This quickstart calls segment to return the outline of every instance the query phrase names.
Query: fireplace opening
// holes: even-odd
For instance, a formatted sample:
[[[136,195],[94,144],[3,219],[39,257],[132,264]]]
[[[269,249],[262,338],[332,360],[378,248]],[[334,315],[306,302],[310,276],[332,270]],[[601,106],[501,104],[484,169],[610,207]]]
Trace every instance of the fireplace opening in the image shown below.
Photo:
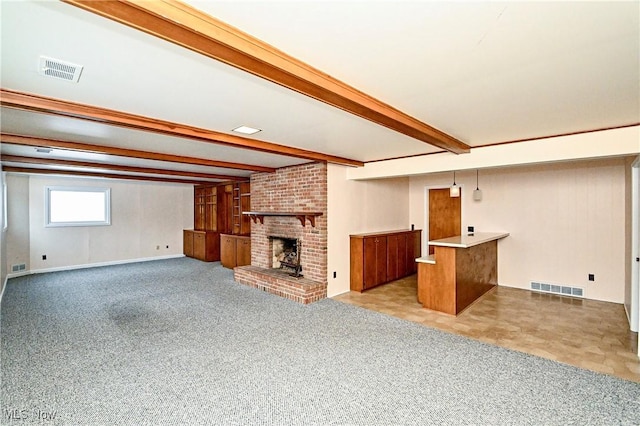
[[[301,243],[298,239],[272,236],[269,237],[272,244],[272,268],[276,269],[280,269],[290,273],[291,276],[298,277],[302,277],[301,273],[302,269],[300,262],[300,255]]]

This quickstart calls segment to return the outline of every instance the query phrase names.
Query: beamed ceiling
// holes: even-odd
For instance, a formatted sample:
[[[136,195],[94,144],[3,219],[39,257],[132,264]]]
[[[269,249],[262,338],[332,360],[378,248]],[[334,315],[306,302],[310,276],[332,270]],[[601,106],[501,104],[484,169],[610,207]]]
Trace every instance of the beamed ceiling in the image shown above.
[[[545,137],[636,125],[640,120],[640,4],[636,2],[556,2],[240,1],[67,1],[1,1],[2,60],[1,77],[1,147],[3,170],[22,173],[46,173],[185,183],[217,182],[247,177],[252,173],[315,161],[358,167],[373,161],[443,152],[463,156],[474,148],[507,142],[530,143]],[[41,55],[83,66],[78,83],[43,76],[38,70]],[[248,137],[231,131],[242,124],[262,130]]]

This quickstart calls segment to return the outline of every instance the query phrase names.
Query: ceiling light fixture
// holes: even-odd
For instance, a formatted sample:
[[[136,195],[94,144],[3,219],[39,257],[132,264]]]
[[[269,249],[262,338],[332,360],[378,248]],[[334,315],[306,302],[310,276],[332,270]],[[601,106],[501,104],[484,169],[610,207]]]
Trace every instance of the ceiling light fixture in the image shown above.
[[[47,148],[36,148],[36,152],[40,153],[44,153],[49,154],[52,150],[53,149]]]
[[[251,135],[257,133],[261,131],[261,129],[254,128],[247,126],[242,125],[236,128],[232,130],[232,131],[244,134]]]
[[[478,170],[476,170],[476,177],[477,185],[476,190],[473,191],[473,199],[476,201],[481,201],[482,199],[482,191],[479,189],[478,184]]]
[[[456,197],[460,197],[460,187],[457,186],[455,180],[455,170],[453,173],[453,184],[450,188],[450,197],[454,198]]]

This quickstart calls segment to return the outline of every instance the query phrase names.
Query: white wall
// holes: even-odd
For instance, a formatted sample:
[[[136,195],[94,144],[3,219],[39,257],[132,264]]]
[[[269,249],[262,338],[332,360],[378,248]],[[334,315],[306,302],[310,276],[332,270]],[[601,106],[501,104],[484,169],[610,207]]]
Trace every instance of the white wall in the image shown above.
[[[4,291],[5,281],[7,278],[7,233],[3,226],[7,217],[4,217],[4,197],[5,191],[4,182],[7,180],[0,164],[0,214],[2,218],[0,221],[0,302]]]
[[[625,158],[618,158],[542,165],[480,170],[480,188],[483,192],[483,199],[478,203],[471,198],[476,185],[476,170],[456,173],[456,182],[463,187],[463,230],[469,225],[475,226],[476,231],[510,231],[510,236],[499,242],[498,265],[498,280],[500,285],[527,289],[531,280],[542,282],[584,287],[586,298],[619,303],[624,302],[625,282]],[[410,178],[410,221],[424,225],[424,186],[451,185],[452,173],[438,173],[432,175]],[[595,274],[595,282],[587,281],[590,273]]]
[[[350,291],[350,257],[349,234],[405,229],[410,227],[408,206],[409,202],[409,178],[402,178],[368,181],[351,181],[346,178],[348,167],[332,164],[328,164],[328,297]],[[332,278],[335,270],[337,278]]]
[[[15,222],[10,218],[11,242],[9,250],[11,259],[8,263],[27,263],[31,272],[53,269],[178,255],[182,255],[182,229],[193,227],[193,190],[191,185],[134,182],[113,180],[34,176],[28,177],[12,176],[9,180],[9,194],[15,194],[9,201]],[[94,227],[68,227],[46,228],[44,207],[45,197],[44,187],[50,185],[111,187],[111,225]],[[28,226],[15,216],[28,212]],[[30,253],[28,259],[22,258],[26,252]],[[42,260],[42,255],[46,255],[48,260]]]
[[[21,174],[13,174],[9,173],[7,176],[8,226],[7,233],[7,257],[6,262],[9,272],[12,273],[12,265],[25,264],[26,267],[25,272],[29,270],[30,258],[30,245],[29,204],[29,179],[27,175]]]

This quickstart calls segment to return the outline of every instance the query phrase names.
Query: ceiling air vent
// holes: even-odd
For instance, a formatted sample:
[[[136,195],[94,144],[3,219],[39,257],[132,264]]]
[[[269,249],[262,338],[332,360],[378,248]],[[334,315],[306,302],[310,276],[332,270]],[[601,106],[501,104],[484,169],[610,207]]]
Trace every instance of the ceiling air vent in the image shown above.
[[[83,70],[83,66],[40,55],[39,72],[42,75],[77,83]]]

